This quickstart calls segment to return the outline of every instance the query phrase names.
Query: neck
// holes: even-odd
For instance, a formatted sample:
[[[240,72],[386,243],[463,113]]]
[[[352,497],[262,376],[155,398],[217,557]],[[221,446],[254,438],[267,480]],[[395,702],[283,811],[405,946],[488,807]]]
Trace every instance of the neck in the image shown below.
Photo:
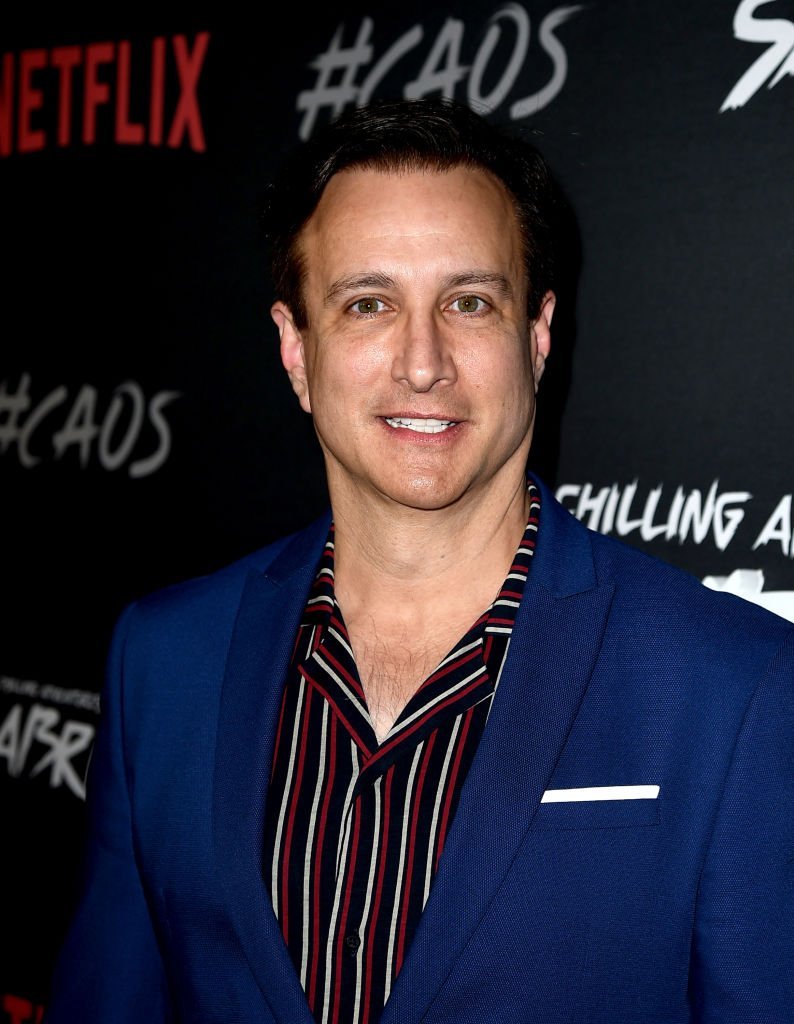
[[[468,495],[447,508],[427,510],[409,508],[381,499],[363,500],[359,493],[354,500],[332,500],[335,525],[335,591],[347,620],[362,611],[376,621],[382,617],[404,621],[452,614],[457,606],[484,610],[493,600],[509,569],[526,524],[528,512],[526,481],[522,473],[518,478],[490,488],[485,495]]]

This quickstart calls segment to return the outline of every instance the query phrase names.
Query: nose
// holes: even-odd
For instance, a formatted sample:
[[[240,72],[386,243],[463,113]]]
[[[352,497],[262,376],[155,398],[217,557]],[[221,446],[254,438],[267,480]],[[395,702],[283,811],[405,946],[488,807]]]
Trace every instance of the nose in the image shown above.
[[[392,378],[399,383],[404,383],[417,393],[428,392],[437,385],[453,383],[458,378],[449,340],[445,335],[444,325],[437,322],[432,315],[422,316],[414,315],[406,319],[395,339],[395,349],[392,366]]]

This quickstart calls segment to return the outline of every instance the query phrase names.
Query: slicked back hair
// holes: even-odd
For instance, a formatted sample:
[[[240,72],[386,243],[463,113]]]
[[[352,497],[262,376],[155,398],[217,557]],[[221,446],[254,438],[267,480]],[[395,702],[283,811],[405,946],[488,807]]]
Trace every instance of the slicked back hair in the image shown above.
[[[498,129],[466,106],[441,99],[377,102],[345,113],[297,149],[268,188],[263,217],[265,232],[270,248],[272,277],[277,297],[289,307],[298,330],[309,325],[303,294],[304,264],[299,235],[316,208],[330,179],[342,170],[360,168],[386,172],[447,171],[460,166],[486,171],[500,181],[513,201],[523,245],[527,279],[527,311],[530,321],[538,317],[543,296],[554,284],[554,260],[556,189],[544,159],[532,145]]]

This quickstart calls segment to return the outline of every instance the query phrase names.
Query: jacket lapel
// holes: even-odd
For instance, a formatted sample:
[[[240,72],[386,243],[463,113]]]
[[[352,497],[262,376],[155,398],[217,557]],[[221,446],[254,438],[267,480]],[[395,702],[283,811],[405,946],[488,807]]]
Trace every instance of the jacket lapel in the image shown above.
[[[542,488],[543,502],[538,546],[511,640],[511,646],[487,726],[465,784],[429,898],[404,965],[383,1014],[381,1024],[421,1020],[490,904],[522,843],[570,731],[597,660],[614,588],[597,584],[588,532]]]
[[[217,741],[213,801],[213,818],[216,864],[229,912],[253,973],[275,1019],[283,1024],[313,1024],[310,1011],[279,929],[262,875],[262,848],[265,806],[281,697],[295,636],[329,526],[327,518],[291,540],[265,573],[251,572],[246,582],[228,654],[222,694]]]

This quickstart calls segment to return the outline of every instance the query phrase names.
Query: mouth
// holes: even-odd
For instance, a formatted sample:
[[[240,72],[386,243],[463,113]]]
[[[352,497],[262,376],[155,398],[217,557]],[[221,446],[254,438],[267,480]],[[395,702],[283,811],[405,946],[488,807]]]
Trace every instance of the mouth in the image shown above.
[[[386,423],[393,429],[407,429],[418,433],[431,434],[436,434],[441,433],[457,425],[457,421],[446,420],[431,418],[385,417],[384,418]]]

